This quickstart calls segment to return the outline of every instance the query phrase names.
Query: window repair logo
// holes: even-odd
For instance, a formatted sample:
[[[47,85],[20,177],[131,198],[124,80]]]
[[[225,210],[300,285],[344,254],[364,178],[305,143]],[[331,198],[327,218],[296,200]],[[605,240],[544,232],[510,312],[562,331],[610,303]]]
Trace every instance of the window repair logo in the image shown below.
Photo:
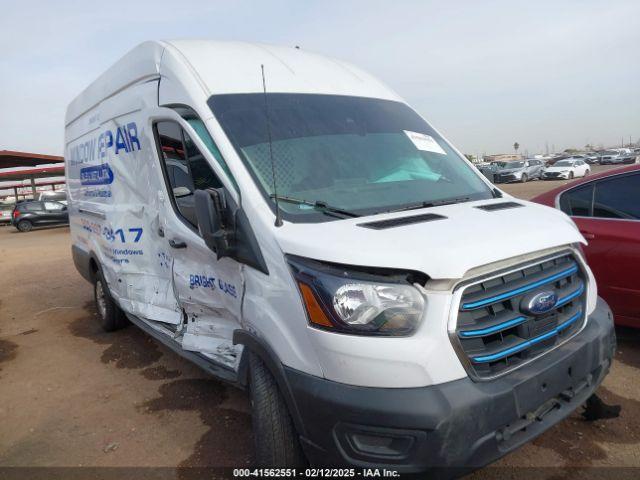
[[[110,148],[116,156],[123,152],[130,153],[141,149],[141,144],[139,139],[137,126],[135,122],[131,122],[125,125],[117,127],[113,130],[105,130],[97,137],[92,138],[70,148],[69,162],[72,166],[101,160],[107,157]]]

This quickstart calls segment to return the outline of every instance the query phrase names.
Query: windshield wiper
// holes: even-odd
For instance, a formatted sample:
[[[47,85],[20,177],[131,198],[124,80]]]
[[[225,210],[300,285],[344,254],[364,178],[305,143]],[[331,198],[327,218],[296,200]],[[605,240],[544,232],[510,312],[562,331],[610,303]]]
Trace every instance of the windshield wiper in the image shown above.
[[[470,197],[459,197],[459,198],[437,201],[425,201],[415,204],[410,205],[397,209],[390,210],[379,213],[390,213],[427,208],[466,202],[471,200]]]
[[[360,215],[353,212],[329,205],[326,202],[317,200],[315,201],[309,201],[287,196],[270,194],[270,198],[276,198],[281,201],[299,205],[308,205],[319,211],[328,215],[336,216],[340,218],[351,217],[351,218],[360,217]]]

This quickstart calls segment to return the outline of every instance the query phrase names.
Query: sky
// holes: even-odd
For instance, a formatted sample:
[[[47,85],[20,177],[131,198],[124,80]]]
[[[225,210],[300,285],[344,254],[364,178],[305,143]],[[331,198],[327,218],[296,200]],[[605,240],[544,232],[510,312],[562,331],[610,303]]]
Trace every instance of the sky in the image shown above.
[[[530,154],[591,144],[609,146],[640,139],[640,4],[637,0],[581,1],[402,1],[314,1],[152,0],[128,1],[0,0],[0,148],[50,154],[63,154],[65,109],[69,102],[93,80],[135,45],[149,39],[201,38],[252,41],[294,46],[351,62],[382,79],[462,151],[471,154],[512,152],[514,141]]]

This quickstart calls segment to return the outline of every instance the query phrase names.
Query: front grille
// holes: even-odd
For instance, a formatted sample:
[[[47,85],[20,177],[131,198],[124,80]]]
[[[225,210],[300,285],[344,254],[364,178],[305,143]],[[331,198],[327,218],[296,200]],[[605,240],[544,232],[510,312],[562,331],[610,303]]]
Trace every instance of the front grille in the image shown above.
[[[460,355],[464,356],[464,362],[477,378],[490,378],[507,372],[550,350],[580,330],[585,318],[586,277],[578,261],[571,252],[544,259],[498,275],[482,278],[460,285],[462,293],[459,307],[454,341],[458,343]],[[553,294],[556,300],[554,305]]]
[[[513,180],[516,178],[515,175],[509,174],[500,174],[497,176],[498,180],[505,181]]]

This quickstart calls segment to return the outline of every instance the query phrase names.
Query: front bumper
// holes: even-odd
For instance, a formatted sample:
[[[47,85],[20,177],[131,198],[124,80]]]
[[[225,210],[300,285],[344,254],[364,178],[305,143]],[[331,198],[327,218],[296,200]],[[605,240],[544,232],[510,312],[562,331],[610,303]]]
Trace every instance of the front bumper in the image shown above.
[[[498,379],[484,382],[475,382],[467,378],[433,386],[418,388],[379,388],[357,387],[325,380],[285,367],[288,383],[294,399],[302,428],[301,438],[306,454],[313,465],[352,465],[360,467],[384,467],[403,472],[420,472],[432,470],[447,476],[456,476],[489,463],[526,443],[569,415],[594,392],[608,372],[615,347],[615,337],[611,311],[604,301],[599,300],[583,331],[571,340],[533,362]]]
[[[567,179],[569,178],[569,174],[568,172],[565,172],[561,173],[543,173],[542,176],[543,179],[555,180],[562,179]]]
[[[522,177],[522,175],[509,174],[499,175],[501,174],[497,174],[493,177],[495,178],[495,183],[508,183],[517,182],[521,181]]]

